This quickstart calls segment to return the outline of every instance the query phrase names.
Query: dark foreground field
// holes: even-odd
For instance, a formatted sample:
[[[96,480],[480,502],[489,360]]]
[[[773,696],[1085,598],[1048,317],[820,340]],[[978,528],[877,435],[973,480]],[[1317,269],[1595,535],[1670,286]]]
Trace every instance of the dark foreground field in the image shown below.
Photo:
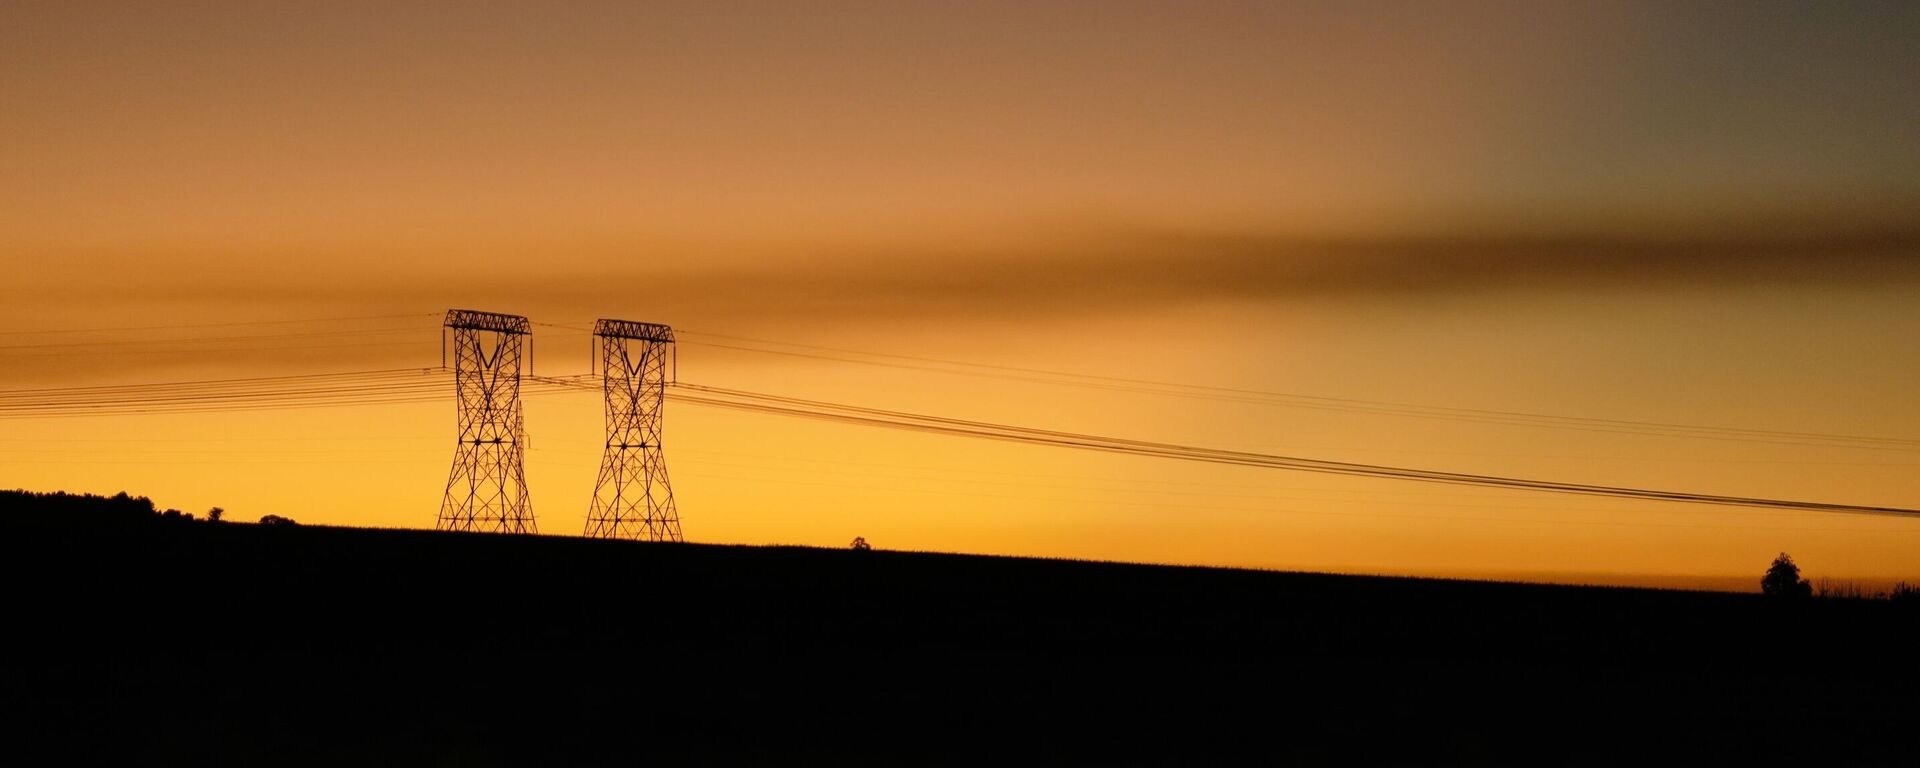
[[[1772,602],[1756,596],[1452,582],[899,553],[603,542],[572,539],[171,522],[123,527],[20,526],[4,540],[13,644],[5,693],[20,752],[54,746],[71,762],[156,763],[495,765],[789,763],[1257,764],[1916,765],[1918,611],[1889,602]]]

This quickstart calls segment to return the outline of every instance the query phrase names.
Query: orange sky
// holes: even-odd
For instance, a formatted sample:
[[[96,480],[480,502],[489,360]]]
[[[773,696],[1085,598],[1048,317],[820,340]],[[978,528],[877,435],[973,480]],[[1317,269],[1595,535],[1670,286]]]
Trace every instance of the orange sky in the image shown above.
[[[709,4],[677,11],[618,4],[444,6],[214,4],[159,8],[23,3],[0,16],[0,389],[436,365],[438,311],[461,305],[567,324],[620,316],[698,331],[1004,365],[1366,400],[1920,439],[1920,305],[1920,99],[1919,13],[1900,5],[1688,9],[1661,4],[1448,4],[1392,11],[1290,4]],[[1364,481],[1065,452],[673,407],[668,456],[690,540],[842,545],[857,534],[885,547],[1389,572],[1615,574],[1610,580],[1756,577],[1776,551],[1792,551],[1812,576],[1920,578],[1920,521],[1674,506]],[[1920,507],[1915,451],[1823,448],[1508,426],[1150,396],[685,345],[685,381],[1116,436],[1410,466],[1719,493]],[[451,454],[451,396],[447,403],[217,414],[0,420],[0,486],[150,494],[162,504],[348,524],[430,526]],[[591,394],[531,399],[529,484],[543,531],[579,531],[597,460],[599,405]],[[41,331],[376,315],[411,317],[256,328],[46,334]],[[586,338],[540,327],[541,373],[584,372]],[[314,341],[178,342],[191,336],[343,331]]]

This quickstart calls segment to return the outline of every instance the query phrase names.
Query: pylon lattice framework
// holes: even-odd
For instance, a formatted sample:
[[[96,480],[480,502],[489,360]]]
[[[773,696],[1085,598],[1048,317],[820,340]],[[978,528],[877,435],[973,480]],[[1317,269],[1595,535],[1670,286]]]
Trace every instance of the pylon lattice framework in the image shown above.
[[[602,360],[607,436],[603,459],[586,523],[585,536],[679,542],[682,535],[661,447],[664,396],[674,339],[669,325],[602,319],[595,323],[595,343]]]
[[[451,332],[458,411],[457,419],[458,437],[453,463],[436,527],[442,530],[537,533],[527,491],[523,464],[525,437],[520,395],[523,339],[530,339],[530,326],[526,317],[468,310],[449,310],[444,325]]]

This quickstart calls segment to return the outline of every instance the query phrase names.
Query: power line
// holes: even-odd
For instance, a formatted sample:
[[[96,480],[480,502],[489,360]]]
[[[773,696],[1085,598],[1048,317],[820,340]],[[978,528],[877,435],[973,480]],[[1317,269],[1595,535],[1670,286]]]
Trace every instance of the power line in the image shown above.
[[[674,399],[696,405],[894,429],[1159,458],[1375,478],[1580,495],[1819,512],[1920,516],[1920,509],[1814,502],[1598,485],[1327,460],[1135,440],[896,411],[692,384],[677,384]],[[148,413],[181,413],[440,401],[448,372],[438,369],[383,369],[366,371],[140,384],[0,391],[0,418]],[[529,377],[526,387],[531,392],[555,393],[596,389],[587,376]]]
[[[114,332],[211,328],[331,322],[341,322],[405,318],[438,317],[438,313],[411,313],[407,314],[381,315],[251,321],[143,326],[100,327],[92,328],[0,331],[0,335],[29,335]]]
[[[213,336],[110,340],[0,345],[1,350],[65,348],[159,344],[198,344],[243,341],[371,335],[405,333],[419,333],[421,328],[373,328],[347,330]]]
[[[391,375],[398,374],[431,374],[441,372],[436,368],[397,368],[374,370],[281,375],[268,377],[252,377],[129,384],[25,389],[0,391],[0,397],[28,393],[76,394],[94,392],[135,390],[153,388],[173,388],[197,386],[221,386],[308,380]]]
[[[76,350],[60,352],[10,352],[3,354],[0,358],[13,359],[28,357],[71,357],[93,355],[127,356],[132,355],[213,355],[251,353],[279,353],[291,351],[322,349],[354,349],[374,347],[409,346],[424,346],[424,341],[396,341],[392,342],[365,342],[338,344],[300,345],[286,345],[193,349],[127,350]]]
[[[1489,424],[1564,429],[1594,432],[1719,440],[1816,447],[1842,447],[1920,452],[1920,440],[1817,432],[1724,427],[1652,421],[1572,416],[1491,409],[1449,407],[1180,383],[931,358],[688,331],[684,334],[956,367],[905,364],[838,355],[800,352],[691,340],[682,343],[717,349],[1055,385],[1272,406]]]
[[[1645,500],[1809,511],[1920,517],[1920,509],[1788,500],[1600,485],[1345,462],[1126,439],[894,411],[682,383],[675,386],[674,399],[692,404],[861,425],[1122,454],[1201,462],[1399,480]]]
[[[438,369],[384,369],[378,370],[228,379],[195,380],[144,384],[32,389],[0,391],[0,418],[44,418],[161,413],[198,413],[273,409],[442,402],[452,374]],[[551,383],[537,382],[528,386],[528,395],[571,392],[564,384],[572,379],[557,378]]]
[[[719,349],[973,376],[983,376],[1035,383],[1284,407],[1489,424],[1815,447],[1835,447],[1920,452],[1920,440],[1829,433],[1720,427],[1662,422],[1569,416],[1501,410],[1422,405],[1149,380],[868,351],[727,335],[682,331],[693,335],[840,353],[819,354],[698,341],[684,342]],[[61,357],[97,353],[74,348],[156,343],[197,345],[293,338],[405,333],[408,329],[367,329],[142,340],[67,342],[0,346],[0,355],[11,357]],[[110,354],[186,355],[405,345],[411,342],[361,342],[333,345],[167,349],[117,351]],[[370,316],[116,328],[8,332],[13,333],[68,333],[92,331],[219,327],[411,318],[419,315],[378,315]],[[844,355],[856,355],[935,364],[945,367],[887,362]],[[534,323],[542,326],[587,332],[570,324]],[[73,351],[42,353],[17,351],[40,348],[63,348]]]

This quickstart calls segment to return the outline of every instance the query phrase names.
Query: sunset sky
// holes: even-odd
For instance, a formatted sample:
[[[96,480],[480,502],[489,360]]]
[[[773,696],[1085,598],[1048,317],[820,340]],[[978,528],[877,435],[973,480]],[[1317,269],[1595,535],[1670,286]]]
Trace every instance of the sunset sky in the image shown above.
[[[669,324],[682,331],[681,381],[868,406],[1188,445],[1585,483],[1920,508],[1920,5],[1909,3],[1029,3],[22,3],[0,9],[0,391],[438,366],[441,313],[453,306],[528,315],[540,375],[586,373],[588,336],[571,329],[605,316]],[[1542,578],[1752,588],[1775,552],[1791,551],[1810,577],[1920,581],[1920,520],[1594,499],[1181,463],[792,420],[670,404],[666,452],[688,540],[916,549],[1341,571]],[[149,495],[164,506],[345,525],[431,527],[454,449],[452,391],[442,402],[160,415],[0,417],[0,487]],[[579,535],[599,460],[602,404],[592,392],[528,398],[528,484],[542,533]],[[1408,405],[1887,439],[1708,438],[1445,417]],[[1358,401],[1173,396],[1015,368]]]

